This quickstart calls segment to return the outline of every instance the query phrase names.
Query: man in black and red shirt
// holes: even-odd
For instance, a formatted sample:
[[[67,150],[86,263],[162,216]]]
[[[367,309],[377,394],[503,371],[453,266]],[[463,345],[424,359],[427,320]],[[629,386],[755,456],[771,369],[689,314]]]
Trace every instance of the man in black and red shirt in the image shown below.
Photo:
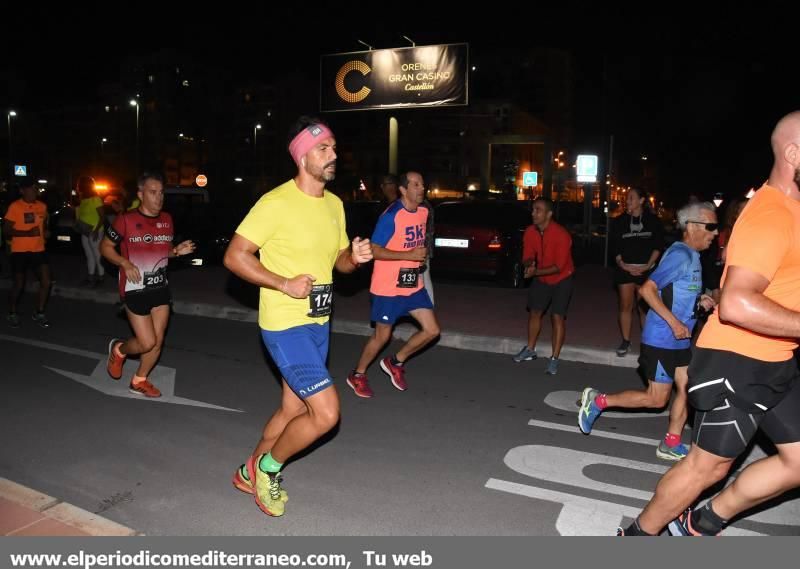
[[[553,220],[553,201],[540,197],[534,201],[532,213],[533,224],[526,229],[523,238],[523,261],[525,268],[524,278],[532,278],[528,298],[528,343],[513,358],[515,362],[529,361],[537,359],[535,348],[541,326],[541,320],[545,311],[550,307],[552,327],[552,355],[547,364],[546,373],[552,375],[557,374],[560,353],[565,339],[565,322],[568,306],[572,295],[574,266],[571,253],[572,240],[568,231]]]
[[[141,201],[139,208],[118,216],[112,225],[107,228],[106,235],[101,245],[101,253],[108,261],[119,267],[119,291],[135,336],[125,341],[115,338],[109,342],[107,370],[113,379],[121,378],[125,358],[130,355],[140,355],[140,364],[130,383],[131,392],[149,397],[159,397],[162,393],[147,379],[159,357],[170,314],[171,297],[167,277],[168,258],[192,253],[196,247],[192,241],[185,241],[173,247],[174,226],[170,214],[161,211],[164,200],[163,180],[156,174],[145,173],[138,179],[138,196]],[[121,252],[116,250],[118,244]]]

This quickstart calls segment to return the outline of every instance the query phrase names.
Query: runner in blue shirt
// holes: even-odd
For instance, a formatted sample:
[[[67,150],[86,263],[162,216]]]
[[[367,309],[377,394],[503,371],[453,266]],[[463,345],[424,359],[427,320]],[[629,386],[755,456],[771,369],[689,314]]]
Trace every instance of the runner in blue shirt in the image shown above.
[[[673,384],[675,382],[677,394],[670,410],[668,432],[656,449],[656,455],[662,459],[676,461],[685,457],[689,450],[681,441],[681,435],[688,415],[686,389],[688,381],[687,369],[691,358],[690,341],[699,310],[710,311],[714,309],[714,301],[710,296],[703,294],[701,265],[699,252],[708,248],[718,232],[718,224],[714,206],[709,203],[692,203],[678,211],[678,223],[683,232],[683,241],[674,243],[666,252],[659,265],[640,289],[640,294],[650,307],[643,330],[639,364],[648,380],[648,388],[639,390],[628,390],[614,394],[604,394],[589,386],[583,390],[578,418],[579,427],[584,434],[590,434],[595,421],[606,408],[664,408],[669,402]]]

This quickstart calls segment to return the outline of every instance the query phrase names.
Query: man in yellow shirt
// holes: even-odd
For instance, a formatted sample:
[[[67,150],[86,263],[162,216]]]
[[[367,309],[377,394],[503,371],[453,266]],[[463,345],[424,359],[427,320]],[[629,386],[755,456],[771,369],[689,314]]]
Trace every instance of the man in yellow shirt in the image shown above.
[[[255,205],[239,226],[225,254],[224,265],[239,277],[260,287],[259,322],[263,342],[283,374],[281,405],[266,424],[254,452],[234,474],[233,483],[240,490],[253,494],[259,509],[271,516],[283,515],[286,494],[280,486],[280,469],[287,460],[309,446],[336,425],[339,419],[339,398],[326,364],[329,338],[329,317],[332,306],[332,270],[348,273],[372,259],[370,240],[357,238],[350,245],[345,229],[345,217],[341,199],[325,190],[325,183],[334,180],[336,169],[336,140],[331,130],[318,119],[301,116],[290,131],[289,151],[298,169],[297,176],[266,194]]]
[[[31,318],[44,329],[50,326],[44,312],[46,303],[50,292],[51,282],[49,263],[45,251],[48,217],[46,204],[36,199],[39,193],[33,180],[27,180],[21,184],[22,197],[11,204],[5,216],[3,232],[11,241],[11,262],[14,280],[9,296],[9,312],[6,320],[12,328],[20,327],[20,320],[16,310],[18,301],[24,288],[28,268],[35,272],[40,282],[38,296],[37,311]]]

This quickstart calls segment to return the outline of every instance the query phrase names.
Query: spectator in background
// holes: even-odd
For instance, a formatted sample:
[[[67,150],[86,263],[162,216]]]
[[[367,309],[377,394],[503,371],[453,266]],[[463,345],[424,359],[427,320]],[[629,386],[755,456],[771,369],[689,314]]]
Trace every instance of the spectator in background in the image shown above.
[[[81,235],[81,241],[87,263],[87,275],[86,284],[93,287],[102,282],[105,273],[100,252],[100,243],[103,237],[105,210],[103,200],[95,192],[94,180],[87,176],[81,176],[78,181],[77,191],[80,201],[76,214],[75,230]]]
[[[399,198],[399,192],[398,179],[396,175],[392,174],[386,174],[383,178],[380,186],[382,194],[382,198],[388,205],[391,204]]]
[[[552,355],[547,364],[546,373],[550,375],[557,375],[560,354],[565,338],[565,320],[574,285],[573,281],[574,265],[571,252],[572,240],[568,230],[553,220],[553,201],[540,197],[534,201],[532,216],[533,224],[526,229],[523,238],[523,261],[525,268],[524,278],[534,278],[530,286],[528,298],[528,343],[512,358],[516,362],[537,360],[537,354],[535,349],[541,327],[541,320],[544,312],[550,309],[552,328]]]
[[[704,286],[706,292],[714,299],[715,303],[719,304],[721,297],[720,283],[726,257],[726,248],[729,241],[733,226],[747,202],[743,197],[732,200],[727,206],[718,237],[707,250],[701,253],[701,261],[703,270]],[[704,322],[700,321],[696,329],[697,334],[701,331]]]
[[[30,269],[35,273],[40,283],[37,301],[37,310],[31,317],[41,328],[48,328],[50,324],[44,313],[52,282],[49,263],[45,249],[48,232],[48,215],[46,205],[38,199],[38,190],[33,180],[25,180],[20,185],[22,197],[10,204],[3,220],[3,234],[11,240],[11,262],[14,279],[9,295],[9,306],[7,320],[11,328],[18,328],[21,324],[17,311],[17,305],[25,286],[27,273]]]
[[[741,214],[748,202],[746,198],[738,198],[732,200],[727,206],[723,220],[723,226],[720,231],[718,240],[719,244],[719,249],[718,266],[723,267],[726,261],[727,255],[727,246],[735,223]]]
[[[629,352],[632,322],[632,313],[635,307],[639,316],[640,328],[644,320],[645,308],[638,299],[638,290],[655,267],[663,247],[663,228],[660,220],[649,211],[647,197],[642,190],[633,188],[627,192],[626,203],[626,213],[617,218],[612,235],[613,252],[616,264],[613,275],[613,279],[618,291],[619,305],[619,314],[618,318],[622,341],[616,351],[617,356],[623,357]]]

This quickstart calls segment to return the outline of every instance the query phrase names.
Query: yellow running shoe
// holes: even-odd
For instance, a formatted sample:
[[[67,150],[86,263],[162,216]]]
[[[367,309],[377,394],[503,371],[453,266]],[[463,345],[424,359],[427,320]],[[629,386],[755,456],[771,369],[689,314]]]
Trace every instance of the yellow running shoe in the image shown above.
[[[281,489],[279,479],[277,474],[271,474],[262,472],[258,467],[258,463],[264,455],[252,456],[248,459],[246,464],[250,480],[255,482],[254,486],[255,490],[253,494],[256,503],[261,510],[266,514],[270,516],[277,517],[284,514],[285,504],[281,499]]]
[[[249,494],[253,494],[253,487],[251,481],[244,476],[247,466],[243,463],[235,472],[232,479],[232,482],[235,488],[240,491]],[[284,503],[288,501],[288,493],[281,487],[281,499]],[[279,483],[282,482],[282,474],[278,473],[277,477]]]

